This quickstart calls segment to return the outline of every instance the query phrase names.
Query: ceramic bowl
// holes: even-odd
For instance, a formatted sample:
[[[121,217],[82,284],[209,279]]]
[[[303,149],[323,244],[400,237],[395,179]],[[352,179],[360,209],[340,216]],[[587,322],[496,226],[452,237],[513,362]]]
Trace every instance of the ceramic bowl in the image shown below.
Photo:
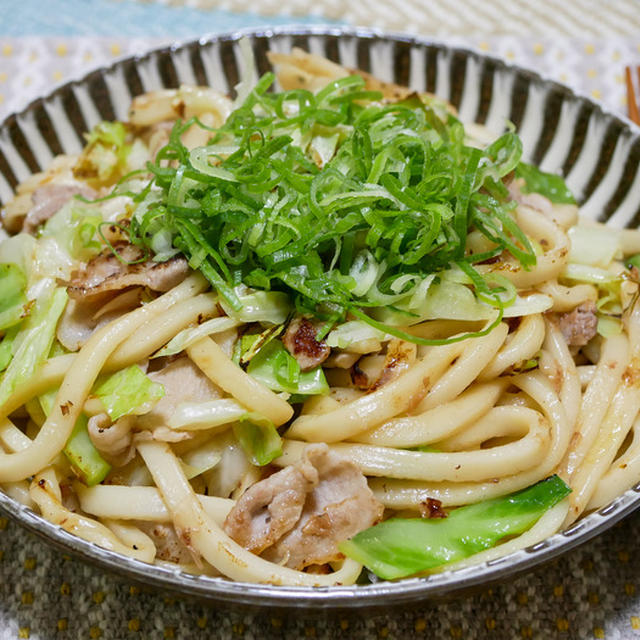
[[[48,96],[31,102],[22,112],[9,116],[0,126],[0,202],[7,202],[18,182],[47,166],[56,154],[80,152],[84,133],[100,120],[126,119],[130,98],[143,92],[193,83],[209,85],[224,92],[232,92],[239,78],[239,37],[249,38],[261,73],[270,69],[266,54],[270,50],[286,52],[296,45],[352,68],[363,69],[381,79],[435,93],[457,107],[461,120],[484,124],[499,133],[507,120],[513,123],[524,143],[524,159],[549,171],[562,173],[582,206],[583,215],[617,226],[637,226],[640,221],[640,129],[568,88],[528,71],[473,51],[451,47],[421,39],[357,29],[303,27],[247,31],[204,38],[125,59],[58,88]],[[239,583],[217,578],[195,576],[123,557],[71,535],[0,492],[0,509],[30,530],[67,553],[75,553],[87,561],[146,584],[229,605],[327,610],[395,606],[444,596],[508,578],[566,552],[608,528],[640,505],[640,484],[614,500],[610,505],[583,518],[570,528],[534,546],[490,562],[455,571],[445,571],[431,577],[348,587],[298,588]]]

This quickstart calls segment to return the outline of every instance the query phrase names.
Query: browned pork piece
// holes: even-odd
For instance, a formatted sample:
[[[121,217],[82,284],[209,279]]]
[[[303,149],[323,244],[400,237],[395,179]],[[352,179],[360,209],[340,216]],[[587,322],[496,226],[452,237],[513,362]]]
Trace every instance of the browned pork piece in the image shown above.
[[[562,333],[569,346],[584,346],[596,335],[598,320],[596,314],[596,306],[591,300],[580,305],[570,312],[561,315],[559,319],[559,325]]]
[[[89,187],[80,183],[50,183],[37,187],[31,196],[33,205],[26,215],[23,222],[22,231],[33,233],[39,225],[45,222],[55,214],[71,199],[77,195],[81,195],[89,199],[97,197],[95,191]]]
[[[184,540],[179,537],[174,527],[170,525],[161,523],[154,522],[136,521],[135,524],[147,535],[151,538],[156,548],[156,557],[161,560],[179,564],[189,564],[199,560],[199,555],[196,550],[186,545]]]
[[[187,276],[189,269],[186,259],[180,256],[174,257],[165,262],[155,262],[144,258],[143,250],[133,245],[122,241],[113,245],[120,259],[108,248],[89,261],[83,270],[74,272],[68,288],[69,297],[77,299],[120,290],[134,286],[143,286],[155,291],[167,291],[177,285]]]
[[[341,558],[338,543],[373,525],[381,519],[384,507],[374,497],[364,476],[354,464],[331,451],[327,445],[323,443],[310,445],[305,450],[302,459],[252,486],[238,501],[225,520],[224,530],[240,544],[270,560],[299,570],[312,565],[320,565]]]
[[[188,357],[182,356],[170,362],[160,370],[149,373],[148,377],[154,382],[162,384],[164,388],[164,395],[148,413],[138,416],[137,423],[139,428],[155,430],[166,426],[179,404],[190,402],[203,402],[219,398],[221,395],[220,391]],[[185,432],[174,431],[177,438]]]
[[[316,338],[318,328],[307,318],[302,316],[297,316],[289,324],[283,338],[283,344],[290,354],[294,356],[300,366],[302,371],[307,371],[316,367],[326,360],[329,356],[331,352],[331,348],[327,345],[325,341],[318,341]]]
[[[131,430],[134,423],[135,418],[131,416],[125,416],[113,423],[107,413],[100,413],[89,418],[87,428],[91,441],[105,459],[115,466],[123,466],[133,459],[135,452]]]

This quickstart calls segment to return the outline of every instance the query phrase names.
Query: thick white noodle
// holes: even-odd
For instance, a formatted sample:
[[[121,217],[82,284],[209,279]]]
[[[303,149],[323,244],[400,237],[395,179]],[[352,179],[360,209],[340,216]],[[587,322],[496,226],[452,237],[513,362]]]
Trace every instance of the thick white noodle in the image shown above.
[[[564,406],[567,419],[568,427],[573,430],[579,415],[582,397],[581,385],[574,359],[561,332],[554,322],[545,319],[546,335],[543,347],[543,353],[539,363],[542,371],[556,384],[560,386],[559,396]]]
[[[137,549],[134,544],[129,544],[120,540],[108,527],[90,518],[72,512],[62,505],[59,485],[53,469],[49,467],[34,476],[30,489],[30,495],[44,517],[51,522],[60,526],[65,530],[105,549],[142,560],[150,563],[155,555],[155,549],[145,545],[143,549]]]
[[[535,267],[528,271],[514,260],[497,263],[493,265],[479,266],[478,270],[485,273],[496,272],[508,279],[519,289],[526,289],[557,278],[567,263],[569,250],[569,241],[568,237],[559,226],[541,212],[526,206],[520,205],[516,211],[516,221],[527,236],[534,239],[543,247],[550,247],[543,255],[537,256],[537,262]]]
[[[454,400],[446,404],[435,407],[418,415],[394,418],[371,430],[358,434],[352,438],[353,441],[362,443],[406,448],[418,446],[440,441],[455,434],[477,420],[493,407],[500,394],[508,383],[508,380],[495,380],[488,383],[473,385]]]
[[[563,405],[547,378],[539,372],[515,376],[511,381],[528,394],[541,408],[551,428],[551,439],[543,461],[535,467],[517,474],[503,477],[493,477],[490,481],[478,482],[421,482],[384,478],[371,478],[370,485],[376,496],[385,506],[395,509],[417,509],[429,498],[439,499],[445,506],[458,506],[496,497],[527,487],[553,473],[565,452],[571,437],[571,431],[568,427]]]
[[[570,497],[571,506],[566,521],[567,525],[574,521],[584,510],[596,490],[598,483],[610,467],[618,451],[637,418],[640,407],[640,304],[637,300],[627,319],[627,327],[629,338],[629,363],[622,376],[622,380],[610,404],[607,412],[588,449],[570,479],[569,483],[573,491]]]
[[[534,314],[524,317],[518,329],[506,340],[504,345],[489,364],[483,369],[478,377],[479,381],[486,381],[494,379],[510,367],[533,358],[540,349],[545,337],[545,324],[540,314]]]
[[[581,304],[588,301],[596,302],[598,297],[598,292],[596,286],[589,284],[578,284],[570,287],[559,284],[556,279],[548,282],[540,283],[537,287],[540,291],[552,297],[553,301],[553,305],[552,310],[560,313],[571,311]]]
[[[589,511],[603,507],[626,491],[640,482],[640,419],[636,419],[633,428],[632,439],[627,450],[617,459],[613,463],[597,484],[596,488],[586,508]]]
[[[203,287],[203,278],[199,275],[193,275],[167,293],[146,305],[120,317],[94,333],[76,356],[71,367],[65,375],[55,400],[53,409],[35,438],[27,449],[10,454],[0,453],[0,482],[21,480],[33,475],[46,466],[62,449],[66,443],[94,382],[109,356],[119,344],[148,319],[166,310],[181,299],[191,297]]]
[[[124,520],[137,520],[159,522],[171,522],[171,515],[165,504],[159,491],[155,487],[137,486],[133,487],[118,485],[97,485],[93,487],[87,487],[80,483],[75,483],[74,488],[79,499],[81,508],[85,512],[101,518]],[[212,496],[196,495],[206,513],[220,526],[235,503],[233,500]]]
[[[495,353],[503,342],[508,330],[502,323],[486,336],[467,340],[442,347],[432,347],[424,357],[399,377],[374,392],[361,397],[332,411],[319,415],[302,415],[294,421],[287,434],[288,438],[301,439],[312,442],[325,442],[330,443],[346,440],[380,425],[402,413],[415,411],[421,413],[457,396],[470,384],[485,364]],[[456,364],[445,373],[446,367],[457,358]]]
[[[293,414],[293,408],[284,400],[257,380],[246,373],[229,358],[215,341],[208,337],[204,337],[193,344],[187,347],[187,352],[192,361],[198,366],[209,379],[240,402],[244,406],[268,418],[277,426],[283,424],[289,420]]]
[[[549,448],[549,431],[547,422],[536,412],[529,409],[517,407],[501,407],[494,410],[498,413],[481,419],[483,430],[491,437],[487,424],[492,419],[500,423],[499,413],[508,413],[514,434],[526,434],[518,440],[489,448],[466,451],[432,453],[361,444],[333,443],[331,448],[358,466],[365,475],[392,478],[431,481],[441,480],[455,482],[481,481],[496,477],[512,475],[537,466],[542,462]],[[286,439],[283,443],[283,455],[273,462],[281,466],[286,466],[300,459],[305,446],[304,442]],[[507,432],[506,426],[501,425],[500,432]]]
[[[621,379],[629,360],[628,347],[628,341],[626,335],[622,334],[610,338],[604,341],[600,359],[597,365],[596,370],[582,397],[582,402],[570,448],[560,466],[559,471],[563,478],[570,478],[581,464],[596,438],[600,427],[613,397],[620,384]]]

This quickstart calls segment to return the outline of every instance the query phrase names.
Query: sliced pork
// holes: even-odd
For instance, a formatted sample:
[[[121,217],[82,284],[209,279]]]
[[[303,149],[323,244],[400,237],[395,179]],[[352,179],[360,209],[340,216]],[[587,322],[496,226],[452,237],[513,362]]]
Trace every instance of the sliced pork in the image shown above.
[[[374,497],[364,476],[354,464],[331,451],[326,444],[308,445],[300,461],[253,485],[238,501],[225,520],[224,528],[229,535],[244,546],[262,554],[266,559],[297,569],[313,565],[321,565],[341,558],[337,544],[380,521],[384,507]]]
[[[152,429],[161,428],[168,429],[166,425],[178,405],[187,402],[203,402],[222,397],[219,389],[186,357],[179,357],[160,370],[147,374],[152,381],[163,385],[165,393],[163,397],[156,403],[151,411],[138,417],[136,423],[137,429]],[[166,436],[158,439],[167,440]]]
[[[33,205],[26,215],[23,222],[22,231],[32,233],[36,230],[38,226],[45,222],[55,214],[70,200],[77,195],[81,195],[89,199],[95,198],[97,194],[94,190],[87,186],[80,183],[49,183],[38,187],[31,195]]]
[[[182,282],[189,272],[188,264],[185,258],[177,256],[165,262],[156,262],[144,259],[145,255],[140,248],[125,242],[119,242],[113,245],[118,257],[109,249],[105,249],[97,256],[90,260],[82,271],[74,272],[68,288],[69,297],[78,299],[111,291],[118,291],[133,286],[143,286],[155,291],[167,291]]]
[[[323,363],[329,356],[331,352],[331,348],[327,345],[325,341],[318,341],[316,337],[318,329],[308,318],[302,316],[298,316],[291,321],[283,337],[283,344],[290,354],[294,356],[300,366],[302,371],[307,371],[312,369]]]
[[[597,334],[597,326],[598,320],[596,314],[596,306],[591,300],[580,305],[570,312],[561,315],[559,319],[559,325],[562,333],[568,345],[580,347],[585,345]]]

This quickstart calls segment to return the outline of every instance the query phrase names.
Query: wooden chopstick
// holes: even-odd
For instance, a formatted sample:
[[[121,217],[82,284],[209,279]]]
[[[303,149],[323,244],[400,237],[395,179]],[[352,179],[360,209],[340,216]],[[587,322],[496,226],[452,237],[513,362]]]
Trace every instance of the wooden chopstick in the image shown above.
[[[629,119],[640,125],[640,114],[636,100],[632,77],[632,68],[628,65],[625,69],[626,84],[627,92],[627,102]],[[640,65],[636,68],[639,84],[640,87]]]

